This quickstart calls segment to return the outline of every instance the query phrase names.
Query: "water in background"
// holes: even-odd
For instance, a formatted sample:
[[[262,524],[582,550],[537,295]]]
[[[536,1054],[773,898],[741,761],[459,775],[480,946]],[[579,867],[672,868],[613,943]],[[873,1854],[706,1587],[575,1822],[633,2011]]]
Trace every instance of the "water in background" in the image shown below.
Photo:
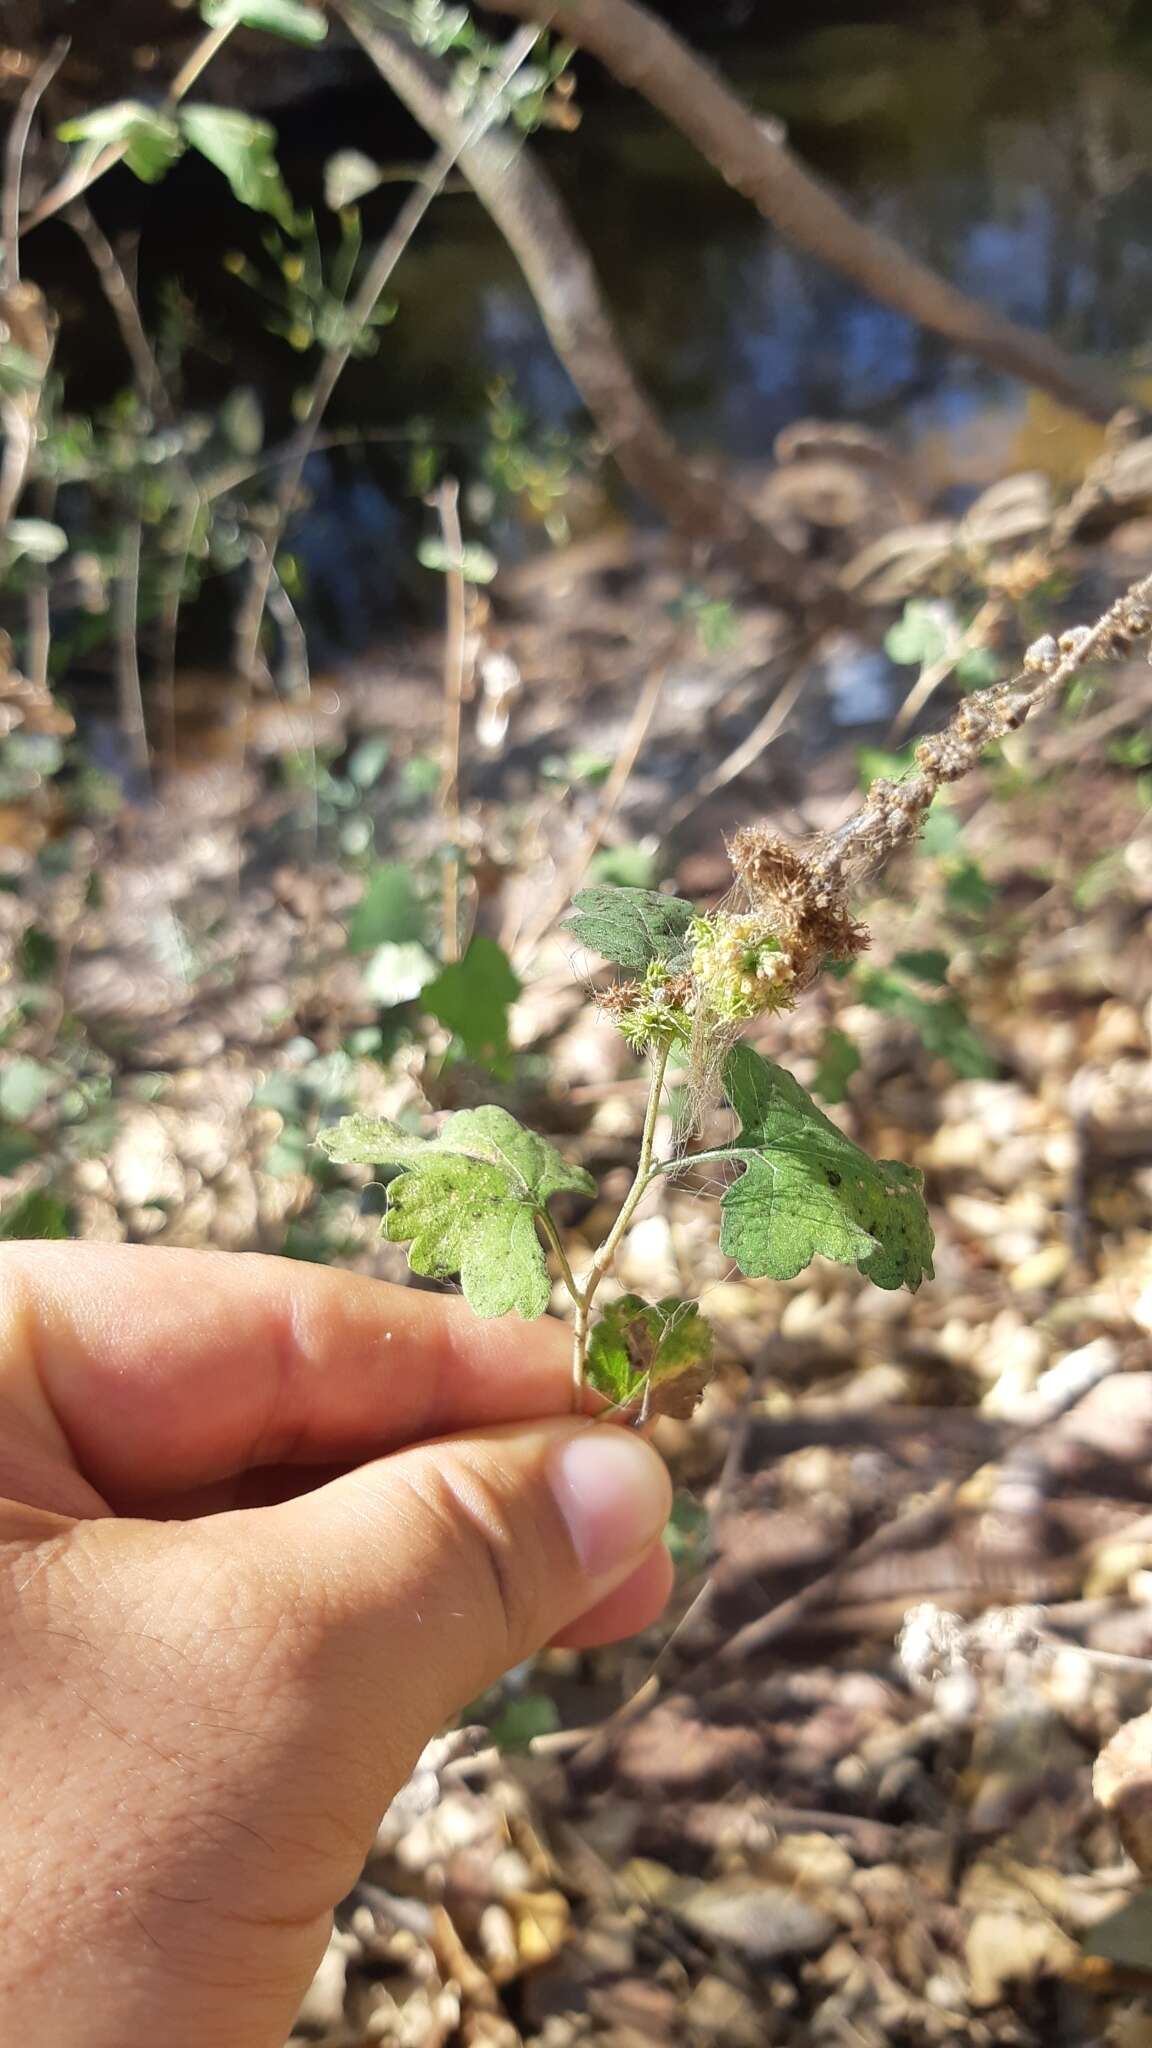
[[[1125,368],[1137,390],[1152,365],[1152,24],[1121,29],[1090,0],[1073,1],[1045,23],[1020,10],[997,23],[965,9],[887,25],[839,26],[782,42],[767,5],[748,8],[747,27],[718,45],[716,59],[767,119],[781,122],[802,160],[835,183],[857,211],[972,293],[1084,355]],[[1042,467],[1061,480],[1076,478],[1100,442],[1097,430],[952,350],[785,242],[640,100],[586,69],[580,131],[538,140],[589,245],[633,361],[683,440],[763,463],[781,426],[801,416],[859,420],[886,430],[909,455],[925,501],[954,498],[1012,467]],[[478,204],[465,190],[440,199],[396,276],[398,314],[374,360],[352,365],[328,417],[332,430],[366,437],[363,447],[322,455],[313,467],[314,510],[299,537],[320,637],[360,641],[395,598],[409,555],[407,435],[422,418],[446,459],[467,477],[490,430],[490,387],[502,377],[539,424],[584,432],[582,412],[512,259]],[[238,218],[221,180],[189,163],[151,192],[121,177],[118,190],[140,229],[142,287],[176,271],[210,326],[211,345],[189,360],[189,393],[208,405],[242,381],[254,386],[274,437],[290,423],[290,398],[309,365],[265,329],[258,299],[221,266],[230,239],[259,228]],[[410,159],[421,147],[372,79],[353,79],[282,113],[282,154],[298,191],[318,192],[326,157],[349,146]],[[404,187],[391,184],[365,206],[367,233],[385,230]],[[532,533],[503,531],[501,549],[533,544]],[[93,338],[82,373],[101,357]]]

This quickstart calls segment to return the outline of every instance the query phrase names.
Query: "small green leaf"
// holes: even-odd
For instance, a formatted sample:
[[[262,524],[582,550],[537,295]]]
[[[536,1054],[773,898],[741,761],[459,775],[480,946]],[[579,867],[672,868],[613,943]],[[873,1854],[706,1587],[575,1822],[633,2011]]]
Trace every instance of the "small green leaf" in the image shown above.
[[[320,1134],[319,1141],[332,1160],[400,1169],[390,1184],[383,1233],[391,1242],[409,1243],[409,1265],[418,1274],[442,1280],[459,1273],[465,1296],[478,1316],[492,1317],[514,1312],[531,1321],[546,1312],[552,1290],[535,1223],[553,1195],[562,1192],[594,1193],[595,1184],[586,1172],[567,1163],[554,1149],[501,1108],[488,1106],[451,1115],[436,1138],[427,1141],[386,1120],[355,1116]]]
[[[321,11],[302,0],[201,0],[201,16],[212,27],[233,23],[264,31],[296,43],[314,46],[323,42],[327,35],[327,23]]]
[[[242,386],[230,393],[220,406],[218,416],[220,428],[232,448],[240,455],[252,457],[258,454],[264,445],[265,433],[264,411],[258,394],[251,386]]]
[[[392,748],[391,741],[381,735],[374,735],[359,742],[349,758],[346,771],[349,779],[359,791],[372,788],[378,781],[391,760]]]
[[[185,104],[180,110],[180,120],[186,140],[227,178],[237,199],[250,208],[270,215],[284,228],[290,230],[296,221],[293,203],[275,158],[276,133],[270,124],[238,110],[202,104]]]
[[[697,914],[692,904],[656,891],[606,886],[585,889],[575,897],[573,911],[564,921],[564,928],[572,931],[581,947],[636,971],[644,971],[653,961],[660,961],[673,972],[687,967],[690,955],[688,936]]]
[[[331,210],[338,212],[353,205],[379,187],[383,180],[385,173],[377,163],[362,152],[354,149],[338,151],[326,164],[324,176],[325,202]]]
[[[590,1336],[587,1365],[589,1382],[616,1406],[626,1406],[647,1399],[648,1412],[687,1419],[695,1409],[712,1375],[713,1335],[696,1305],[671,1297],[651,1306],[632,1293],[609,1306]]]
[[[977,862],[965,859],[959,862],[948,876],[945,886],[945,893],[950,908],[974,916],[983,916],[996,902],[996,891]]]
[[[933,803],[925,820],[921,835],[921,844],[925,853],[934,858],[945,859],[953,856],[963,837],[963,826],[951,805],[939,796]]]
[[[884,644],[890,659],[900,665],[923,665],[936,662],[945,655],[957,632],[956,623],[948,607],[938,600],[910,599],[906,604],[901,619],[887,633]]]
[[[0,1204],[0,1241],[11,1241],[34,1239],[68,1239],[72,1234],[72,1215],[67,1205],[58,1198],[41,1189],[30,1189],[7,1204]]]
[[[52,1089],[54,1078],[52,1070],[30,1057],[19,1055],[7,1060],[0,1070],[0,1113],[18,1123],[24,1122],[42,1106]]]
[[[489,1724],[489,1735],[496,1748],[503,1752],[526,1752],[535,1738],[555,1732],[561,1726],[559,1711],[549,1695],[528,1693],[507,1703],[496,1719]]]
[[[589,861],[587,873],[589,883],[617,888],[653,889],[662,876],[661,853],[649,845],[626,843],[617,846],[600,848]]]
[[[943,986],[947,982],[949,967],[949,956],[940,949],[907,950],[896,956],[894,964],[906,973],[932,985]]]
[[[441,573],[457,569],[467,583],[486,584],[492,581],[497,573],[499,565],[496,557],[488,549],[477,543],[466,543],[459,555],[452,554],[441,539],[430,537],[421,541],[417,549],[418,560],[426,568]]]
[[[368,952],[386,943],[403,944],[422,941],[427,933],[427,914],[415,888],[410,868],[400,863],[384,863],[370,872],[364,894],[348,920],[348,947],[354,953]]]
[[[473,939],[463,959],[444,968],[438,977],[423,990],[422,1007],[459,1038],[468,1059],[489,1064],[506,1059],[509,1049],[509,1009],[521,993],[521,984],[501,947],[483,934]]]
[[[60,558],[68,549],[68,537],[62,528],[46,520],[30,518],[20,518],[9,521],[4,539],[16,558],[24,558],[46,565]]]
[[[826,1118],[791,1075],[740,1043],[725,1060],[725,1087],[743,1128],[731,1146],[707,1158],[729,1158],[747,1169],[722,1198],[721,1248],[750,1277],[793,1278],[818,1255],[855,1266],[881,1288],[917,1287],[932,1271],[933,1238],[922,1193],[922,1175],[897,1161],[874,1161]]]
[[[838,1027],[830,1027],[826,1033],[813,1083],[813,1091],[827,1103],[840,1103],[846,1099],[848,1081],[862,1066],[860,1051],[851,1037]]]
[[[88,145],[97,150],[110,146],[123,146],[125,164],[144,182],[153,183],[159,181],[183,153],[184,143],[179,127],[172,117],[141,102],[123,100],[61,124],[57,132],[61,140]]]

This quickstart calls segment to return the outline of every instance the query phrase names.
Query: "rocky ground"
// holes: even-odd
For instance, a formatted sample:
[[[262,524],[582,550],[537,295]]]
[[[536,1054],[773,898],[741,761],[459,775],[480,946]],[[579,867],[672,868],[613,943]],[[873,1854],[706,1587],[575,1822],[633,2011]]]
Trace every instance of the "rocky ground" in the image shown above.
[[[718,1256],[713,1189],[685,1182],[654,1195],[623,1245],[621,1286],[698,1295],[719,1339],[720,1371],[694,1422],[658,1426],[679,1487],[677,1608],[654,1639],[603,1653],[546,1656],[435,1746],[389,1815],[297,2026],[300,2042],[430,2044],[930,2044],[1152,2044],[1152,1895],[1091,1790],[1095,1757],[1145,1701],[1152,1664],[1152,991],[1149,670],[1133,659],[1027,728],[970,779],[864,907],[880,986],[827,980],[757,1042],[839,1103],[831,1112],[869,1149],[924,1169],[937,1237],[937,1279],[914,1297],[884,1294],[826,1264],[785,1285],[745,1282]],[[687,566],[663,542],[616,529],[502,578],[472,612],[475,679],[461,755],[467,916],[509,950],[523,986],[512,1020],[516,1056],[497,1079],[445,1058],[446,1035],[402,1001],[404,960],[350,949],[369,854],[436,872],[443,729],[438,638],[412,638],[312,686],[311,698],[248,708],[212,678],[181,678],[175,746],[156,750],[154,799],[91,769],[107,737],[88,713],[83,769],[25,779],[0,808],[0,926],[17,1012],[7,1047],[0,1222],[31,1213],[85,1236],[282,1250],[404,1278],[401,1253],[378,1241],[372,1197],[318,1164],[316,1122],[347,1104],[417,1115],[494,1095],[597,1173],[602,1201],[569,1219],[577,1250],[596,1243],[635,1146],[644,1087],[594,1001],[597,965],[575,957],[555,917],[588,868],[714,901],[728,885],[722,832],[757,815],[798,836],[843,818],[858,798],[860,742],[881,743],[916,667],[894,669],[882,643],[909,594],[931,592],[958,538],[893,519],[828,471],[816,495],[781,492],[777,512],[819,526],[843,583],[869,599],[807,637],[747,588],[709,581],[709,653],[681,616]],[[1141,496],[1063,536],[1063,587],[1026,570],[1053,517],[1035,480],[985,507],[984,557],[1017,564],[983,589],[1003,652],[1030,636],[1029,605],[1081,617],[1146,566],[1152,546]],[[10,680],[9,728],[52,740],[63,721]],[[903,958],[944,954],[935,985],[885,982]],[[860,1062],[836,1090],[825,1063],[848,1041]],[[623,788],[603,777],[634,753]]]

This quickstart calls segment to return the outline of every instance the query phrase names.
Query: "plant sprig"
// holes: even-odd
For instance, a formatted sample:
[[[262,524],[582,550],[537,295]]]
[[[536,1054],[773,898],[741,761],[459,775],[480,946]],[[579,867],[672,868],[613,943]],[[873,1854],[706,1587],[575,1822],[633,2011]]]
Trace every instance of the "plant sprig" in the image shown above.
[[[594,1324],[596,1298],[641,1203],[657,1180],[705,1165],[734,1169],[721,1198],[720,1249],[750,1278],[792,1279],[818,1256],[852,1266],[882,1289],[917,1288],[932,1275],[933,1238],[919,1172],[901,1162],[872,1159],[829,1119],[790,1073],[768,1061],[742,1038],[748,1020],[792,1006],[823,969],[854,960],[870,941],[853,915],[848,891],[920,831],[936,791],[971,767],[986,746],[1017,726],[1087,662],[1115,657],[1152,632],[1152,576],[1134,585],[1095,624],[1030,646],[1020,676],[963,699],[944,732],[920,742],[907,777],[878,779],[852,820],[802,853],[763,826],[743,827],[728,845],[736,885],[721,908],[705,913],[682,899],[643,889],[594,887],[579,893],[566,923],[580,944],[627,971],[598,1000],[649,1069],[648,1095],[633,1181],[583,1276],[578,1276],[549,1205],[557,1195],[592,1195],[596,1183],[500,1108],[451,1115],[436,1138],[417,1139],[394,1124],[352,1117],[321,1136],[329,1156],[390,1170],[385,1236],[408,1245],[413,1271],[441,1278],[456,1275],[477,1314],[542,1316],[552,1297],[544,1246],[551,1250],[573,1309],[573,1401],[581,1409],[589,1386],[631,1414],[689,1411],[709,1376],[709,1343],[695,1303],[618,1301]],[[740,1129],[723,1145],[656,1156],[668,1063],[677,1049],[688,1058],[690,1090],[706,1100],[718,1079]],[[936,970],[935,956],[908,956],[921,972]]]

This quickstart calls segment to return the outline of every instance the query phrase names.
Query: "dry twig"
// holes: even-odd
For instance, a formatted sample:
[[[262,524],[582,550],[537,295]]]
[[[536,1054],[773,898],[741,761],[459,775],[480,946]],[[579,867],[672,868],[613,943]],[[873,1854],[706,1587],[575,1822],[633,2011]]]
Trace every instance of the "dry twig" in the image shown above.
[[[460,759],[463,702],[467,684],[467,595],[463,571],[463,540],[459,514],[459,484],[455,478],[444,478],[435,498],[445,553],[446,610],[444,655],[443,728],[440,793],[440,806],[446,838],[442,869],[442,959],[449,964],[459,959],[460,864],[461,860]]]
[[[379,246],[350,307],[344,337],[327,351],[309,399],[308,407],[285,458],[278,487],[272,531],[265,537],[265,553],[258,555],[236,629],[236,663],[239,674],[251,683],[259,671],[259,646],[272,569],[309,460],[315,448],[323,417],[362,333],[419,226],[446,183],[463,150],[491,122],[509,83],[531,54],[539,38],[539,29],[524,29],[511,38],[503,61],[474,113],[453,142],[438,151],[405,202],[389,234]]]
[[[1112,659],[1127,651],[1132,641],[1152,634],[1152,574],[1132,585],[1091,627],[1073,627],[1057,640],[1045,635],[1026,651],[1023,667],[1016,676],[962,699],[945,729],[918,742],[913,772],[898,781],[880,777],[872,786],[861,808],[843,825],[823,839],[804,863],[813,883],[833,896],[874,876],[900,846],[916,839],[938,790],[967,774],[987,748],[1019,728],[1032,713],[1054,699],[1068,682],[1094,660]]]
[[[5,285],[10,288],[20,283],[20,254],[21,210],[24,163],[33,122],[40,102],[58,72],[70,49],[70,38],[61,38],[34,72],[23,93],[8,134],[5,150],[5,172],[2,206],[2,226]]]

